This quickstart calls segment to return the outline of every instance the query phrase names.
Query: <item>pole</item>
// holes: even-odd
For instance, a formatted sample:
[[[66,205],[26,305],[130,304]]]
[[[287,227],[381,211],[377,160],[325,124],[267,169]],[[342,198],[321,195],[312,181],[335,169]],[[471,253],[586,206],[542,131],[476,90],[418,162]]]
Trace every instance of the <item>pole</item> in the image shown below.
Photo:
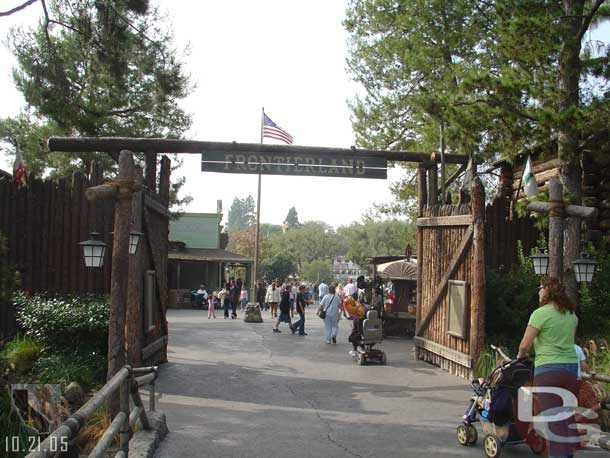
[[[256,295],[256,282],[258,277],[259,251],[259,242],[260,220],[260,212],[261,190],[261,186],[262,176],[260,173],[258,176],[257,209],[256,216],[255,252],[255,255],[253,273],[252,285],[253,295]],[[263,136],[264,114],[264,106],[261,112],[261,122],[260,143],[263,144]]]
[[[446,202],[446,176],[445,153],[445,137],[444,120],[441,120],[440,127],[440,144],[441,166],[441,203],[443,206]]]
[[[564,214],[563,187],[557,178],[554,177],[549,180],[549,202],[551,206],[549,210],[549,239],[548,243],[549,247],[549,275],[556,277],[561,280],[563,275],[564,223]]]

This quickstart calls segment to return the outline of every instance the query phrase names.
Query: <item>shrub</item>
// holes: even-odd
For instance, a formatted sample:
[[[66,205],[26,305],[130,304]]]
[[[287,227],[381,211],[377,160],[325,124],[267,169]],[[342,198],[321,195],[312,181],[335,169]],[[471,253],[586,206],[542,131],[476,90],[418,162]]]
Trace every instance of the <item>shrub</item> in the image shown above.
[[[31,372],[31,370],[41,351],[41,347],[35,340],[27,336],[22,337],[18,337],[7,344],[0,354],[0,359],[5,365],[9,367],[19,375],[25,375]]]
[[[28,431],[16,414],[12,410],[9,392],[7,388],[0,386],[0,438],[1,442],[0,447],[0,458],[16,458],[25,456],[27,452],[14,452],[10,451],[10,444],[7,449],[6,444],[7,437],[9,441],[14,437],[19,437],[20,444],[27,444],[31,443],[29,437],[36,437],[33,431]]]
[[[45,354],[37,360],[34,366],[33,371],[37,379],[41,383],[47,383],[67,385],[71,382],[75,381],[82,385],[85,389],[92,388],[104,384],[105,380],[106,364],[106,355],[97,353],[87,353],[81,350],[76,350],[72,353],[56,352],[49,354]]]
[[[109,312],[109,305],[106,298],[89,296],[81,297],[52,297],[43,295],[27,296],[19,292],[14,298],[18,308],[17,318],[26,334],[40,342],[46,350],[73,352],[75,348],[87,353],[106,353]]]
[[[578,332],[579,336],[594,337],[610,337],[610,255],[608,243],[604,241],[597,250],[590,250],[595,260],[598,262],[596,271],[591,284],[581,283],[580,288],[580,300],[578,309],[579,323],[579,327]]]

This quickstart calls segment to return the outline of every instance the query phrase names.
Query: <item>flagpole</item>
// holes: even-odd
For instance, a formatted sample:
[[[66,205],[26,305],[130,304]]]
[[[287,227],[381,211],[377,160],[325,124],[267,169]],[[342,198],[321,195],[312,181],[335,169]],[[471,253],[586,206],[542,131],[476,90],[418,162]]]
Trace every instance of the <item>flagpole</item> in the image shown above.
[[[260,219],[260,212],[261,190],[261,175],[259,172],[258,177],[258,190],[257,201],[256,224],[255,247],[255,254],[253,274],[253,280],[252,284],[253,290],[253,294],[256,295],[256,283],[258,274],[259,254],[259,241]],[[263,145],[263,136],[264,114],[264,106],[261,113],[261,124],[260,141]]]

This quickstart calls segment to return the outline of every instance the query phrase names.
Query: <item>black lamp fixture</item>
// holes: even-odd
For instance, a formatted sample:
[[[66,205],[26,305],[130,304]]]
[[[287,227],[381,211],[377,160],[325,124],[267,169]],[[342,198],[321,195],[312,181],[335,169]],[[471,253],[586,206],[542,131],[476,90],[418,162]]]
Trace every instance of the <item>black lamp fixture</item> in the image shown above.
[[[78,243],[83,249],[83,254],[86,267],[101,268],[103,265],[107,244],[97,238],[101,235],[96,232],[92,232],[89,234],[91,239]]]
[[[547,275],[549,267],[549,257],[548,253],[544,252],[545,253],[537,253],[530,255],[530,259],[532,260],[534,269],[536,275]]]
[[[595,271],[597,262],[589,258],[588,254],[582,253],[580,258],[573,262],[574,270],[577,282],[591,282]]]

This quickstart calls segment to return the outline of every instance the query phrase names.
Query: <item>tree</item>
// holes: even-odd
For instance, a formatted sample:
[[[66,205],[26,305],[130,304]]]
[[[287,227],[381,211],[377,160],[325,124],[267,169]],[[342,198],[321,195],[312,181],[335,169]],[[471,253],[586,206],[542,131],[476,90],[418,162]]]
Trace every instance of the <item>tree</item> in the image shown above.
[[[265,277],[270,281],[276,279],[284,279],[295,272],[295,264],[293,258],[287,254],[279,253],[261,263],[261,276]]]
[[[330,261],[326,260],[315,260],[310,262],[304,263],[302,269],[301,273],[301,277],[312,282],[325,280],[327,282],[331,282],[333,279],[332,266]]]
[[[37,27],[29,30],[12,29],[7,38],[7,44],[17,58],[18,66],[14,71],[14,81],[30,108],[17,117],[0,120],[0,134],[11,155],[19,147],[27,164],[33,164],[32,170],[42,174],[47,168],[54,175],[65,175],[77,170],[89,174],[91,160],[99,161],[105,171],[114,171],[115,164],[105,154],[89,153],[43,155],[38,142],[49,135],[159,137],[180,138],[191,125],[191,117],[178,106],[178,101],[187,95],[191,86],[174,49],[172,34],[156,8],[149,7],[148,0],[114,0],[110,2],[91,0],[41,0],[43,15]]]
[[[243,199],[235,198],[234,199],[228,213],[227,228],[229,232],[243,229],[252,226],[256,221],[255,205],[253,197],[250,194],[248,197]]]
[[[367,259],[372,257],[384,255],[403,255],[408,242],[415,247],[415,228],[405,222],[397,220],[389,220],[387,221],[377,222],[353,223],[348,226],[342,226],[337,230],[339,237],[346,239],[348,248],[346,257],[365,269],[367,265]]]
[[[285,220],[284,223],[286,225],[287,229],[295,229],[301,227],[301,224],[298,219],[298,214],[295,207],[291,207],[289,210]]]

